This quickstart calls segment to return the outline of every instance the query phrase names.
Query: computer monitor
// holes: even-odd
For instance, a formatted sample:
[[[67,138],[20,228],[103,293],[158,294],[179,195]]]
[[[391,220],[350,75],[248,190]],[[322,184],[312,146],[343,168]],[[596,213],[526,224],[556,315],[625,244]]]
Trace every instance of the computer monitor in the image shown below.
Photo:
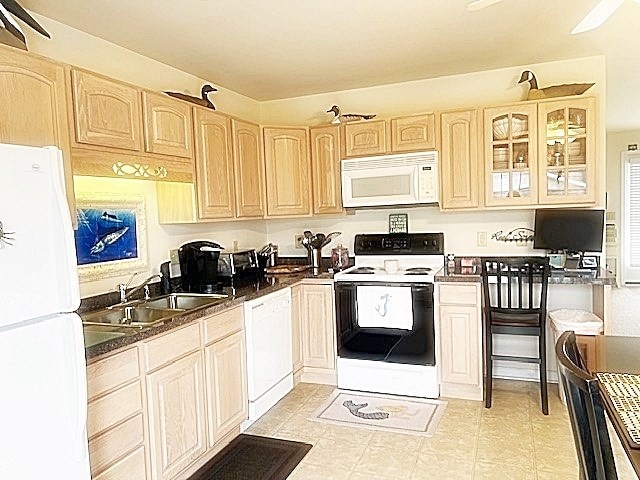
[[[533,249],[543,249],[566,252],[602,252],[602,247],[604,224],[604,210],[576,209],[539,209],[535,211],[534,238]]]

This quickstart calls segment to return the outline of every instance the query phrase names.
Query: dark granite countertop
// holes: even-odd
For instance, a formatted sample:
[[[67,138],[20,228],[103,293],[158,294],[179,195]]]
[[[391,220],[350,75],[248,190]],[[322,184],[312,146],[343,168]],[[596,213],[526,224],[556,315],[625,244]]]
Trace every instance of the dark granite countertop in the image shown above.
[[[151,326],[142,328],[120,327],[116,325],[84,325],[86,344],[94,343],[85,348],[87,360],[100,356],[187,324],[204,317],[293,285],[303,280],[311,282],[316,281],[324,282],[333,280],[333,273],[323,273],[319,275],[312,275],[309,271],[297,274],[283,275],[262,278],[252,283],[245,283],[240,287],[225,287],[223,293],[230,295],[223,301],[215,304],[181,312],[158,323]],[[82,313],[100,309],[117,302],[117,296],[115,301],[110,301],[114,295],[109,294],[91,299],[83,300],[83,304],[78,311]]]
[[[480,259],[475,257],[457,257],[455,263],[455,268],[451,270],[444,266],[435,276],[435,282],[458,282],[462,283],[469,282],[481,283],[480,268]],[[592,272],[585,273],[567,272],[560,270],[552,270],[552,274],[549,281],[551,285],[557,284],[580,285],[616,285],[616,277],[605,269],[600,268]],[[465,262],[468,266],[462,266],[461,259],[469,259],[469,262]]]

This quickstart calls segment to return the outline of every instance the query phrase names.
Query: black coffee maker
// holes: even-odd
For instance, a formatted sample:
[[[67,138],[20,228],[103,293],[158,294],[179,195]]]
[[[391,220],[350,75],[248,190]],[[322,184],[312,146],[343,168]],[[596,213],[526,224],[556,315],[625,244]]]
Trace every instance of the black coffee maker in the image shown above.
[[[196,241],[182,245],[178,251],[180,265],[182,289],[186,292],[197,293],[214,293],[223,288],[218,280],[218,262],[220,251],[224,248],[215,242],[207,241]]]

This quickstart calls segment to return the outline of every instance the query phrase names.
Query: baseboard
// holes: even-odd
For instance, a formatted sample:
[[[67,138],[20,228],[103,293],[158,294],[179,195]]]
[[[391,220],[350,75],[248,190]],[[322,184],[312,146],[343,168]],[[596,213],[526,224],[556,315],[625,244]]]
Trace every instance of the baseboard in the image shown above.
[[[337,386],[337,373],[335,369],[325,369],[313,367],[304,367],[301,374],[300,381],[307,383],[314,383],[330,385]]]
[[[483,389],[482,385],[469,385],[446,383],[442,383],[440,386],[440,393],[441,397],[445,397],[469,400],[483,401]]]

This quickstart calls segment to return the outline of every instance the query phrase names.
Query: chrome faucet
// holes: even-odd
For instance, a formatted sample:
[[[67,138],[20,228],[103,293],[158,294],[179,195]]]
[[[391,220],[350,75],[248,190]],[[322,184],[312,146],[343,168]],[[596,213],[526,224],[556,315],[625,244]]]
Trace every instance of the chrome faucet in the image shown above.
[[[145,291],[144,292],[144,299],[149,301],[150,295],[150,290],[148,285],[152,280],[156,279],[161,279],[162,277],[160,274],[155,274],[149,277],[141,284],[131,290],[128,293],[127,290],[137,273],[134,273],[126,284],[122,283],[118,284],[118,290],[120,294],[120,303],[126,303],[132,295],[136,293],[141,290]]]

